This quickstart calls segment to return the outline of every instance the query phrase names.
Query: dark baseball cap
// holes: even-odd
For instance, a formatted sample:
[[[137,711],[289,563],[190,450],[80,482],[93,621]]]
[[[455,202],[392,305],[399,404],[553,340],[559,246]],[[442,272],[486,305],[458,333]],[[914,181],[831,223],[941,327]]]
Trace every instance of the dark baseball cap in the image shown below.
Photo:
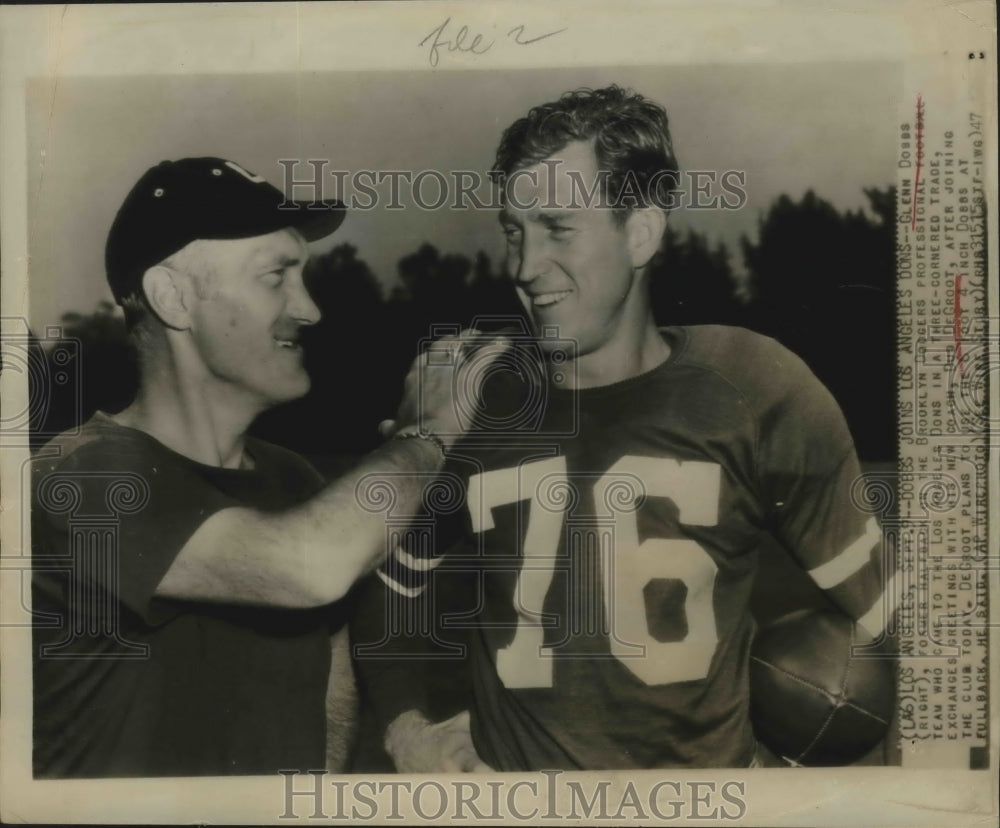
[[[108,236],[105,253],[107,278],[115,298],[119,303],[139,287],[144,272],[197,239],[237,239],[264,235],[286,228],[294,228],[309,242],[333,233],[345,218],[345,206],[337,201],[294,202],[286,199],[279,189],[235,163],[221,158],[201,157],[162,162],[146,172],[131,190],[117,213]]]

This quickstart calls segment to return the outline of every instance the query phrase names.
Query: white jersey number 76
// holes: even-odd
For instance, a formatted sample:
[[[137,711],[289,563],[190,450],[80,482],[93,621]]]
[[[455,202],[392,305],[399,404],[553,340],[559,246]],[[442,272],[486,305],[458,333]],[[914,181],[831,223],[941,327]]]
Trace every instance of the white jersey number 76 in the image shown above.
[[[714,463],[625,455],[592,486],[598,518],[614,521],[614,548],[601,548],[604,609],[612,655],[648,686],[702,679],[706,677],[718,640],[712,599],[717,567],[706,551],[693,540],[654,538],[639,542],[635,502],[641,497],[668,497],[678,507],[680,523],[709,526],[717,524],[722,468]],[[553,686],[553,653],[543,642],[542,610],[558,559],[557,548],[568,506],[573,500],[564,457],[555,457],[474,475],[469,480],[468,503],[474,531],[483,532],[493,528],[493,508],[527,499],[531,501],[515,598],[518,623],[513,640],[496,654],[498,675],[509,689]],[[655,578],[680,580],[686,587],[684,611],[688,633],[679,641],[661,642],[651,636],[647,627],[644,587]]]

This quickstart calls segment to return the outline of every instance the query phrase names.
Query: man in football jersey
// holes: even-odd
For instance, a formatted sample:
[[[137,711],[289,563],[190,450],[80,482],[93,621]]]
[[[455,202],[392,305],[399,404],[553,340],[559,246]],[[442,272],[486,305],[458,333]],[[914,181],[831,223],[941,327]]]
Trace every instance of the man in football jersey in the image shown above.
[[[425,480],[439,471],[446,448],[463,429],[455,417],[456,388],[475,394],[476,378],[465,378],[461,359],[416,360],[396,418],[385,430],[394,437],[338,480],[326,484],[304,458],[246,434],[260,412],[306,393],[310,382],[302,363],[300,331],[320,317],[303,281],[307,241],[333,233],[343,218],[342,206],[293,204],[264,179],[223,158],[186,158],[153,166],[133,187],[114,220],[106,246],[107,277],[137,344],[141,377],[137,399],[121,413],[97,413],[75,433],[65,432],[42,449],[33,463],[32,513],[34,642],[34,773],[41,778],[255,774],[324,767],[331,632],[344,628],[347,606],[341,599],[384,555],[385,523],[364,496],[374,485],[404,516],[415,511]],[[347,673],[336,678],[345,689],[353,684]],[[445,352],[456,357],[457,337]]]
[[[754,624],[747,606],[762,537],[775,537],[842,609],[876,637],[887,615],[879,526],[852,505],[850,490],[860,471],[850,434],[833,398],[800,360],[773,340],[739,328],[714,326],[656,328],[648,294],[648,265],[660,245],[677,171],[665,110],[636,94],[612,87],[571,93],[533,109],[504,132],[493,169],[505,189],[500,221],[507,240],[507,268],[544,355],[547,383],[525,398],[537,401],[536,419],[493,417],[454,448],[447,468],[466,481],[460,510],[467,536],[447,557],[422,558],[404,543],[379,572],[383,587],[381,614],[387,619],[437,595],[426,587],[429,572],[466,571],[470,598],[465,613],[431,609],[442,630],[474,617],[463,663],[441,657],[423,675],[404,659],[359,659],[365,691],[388,725],[384,745],[400,771],[583,769],[752,766],[760,761],[748,713],[748,663]],[[434,679],[459,662],[468,669],[469,710],[435,724]],[[393,639],[384,633],[369,652],[390,656]]]

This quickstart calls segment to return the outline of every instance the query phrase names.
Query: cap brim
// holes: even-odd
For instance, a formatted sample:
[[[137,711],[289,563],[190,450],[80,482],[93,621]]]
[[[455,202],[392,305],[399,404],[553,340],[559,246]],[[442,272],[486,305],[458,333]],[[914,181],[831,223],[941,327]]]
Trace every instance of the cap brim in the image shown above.
[[[282,208],[282,214],[290,219],[287,226],[294,227],[308,242],[317,241],[333,233],[342,223],[346,215],[346,208],[344,204],[335,200],[325,200],[317,202],[294,202],[292,206]]]

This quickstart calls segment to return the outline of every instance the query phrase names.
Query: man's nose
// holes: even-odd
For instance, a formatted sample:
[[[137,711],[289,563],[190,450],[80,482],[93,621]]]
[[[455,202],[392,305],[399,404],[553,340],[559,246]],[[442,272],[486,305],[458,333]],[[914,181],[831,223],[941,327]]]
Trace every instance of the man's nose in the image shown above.
[[[290,279],[286,282],[289,293],[288,313],[302,325],[314,325],[321,319],[322,313],[312,298],[301,275],[296,278]]]
[[[529,239],[526,234],[521,245],[517,270],[515,274],[515,281],[520,285],[528,285],[540,276],[544,275],[549,269],[550,263],[545,245],[541,241],[534,239]]]

